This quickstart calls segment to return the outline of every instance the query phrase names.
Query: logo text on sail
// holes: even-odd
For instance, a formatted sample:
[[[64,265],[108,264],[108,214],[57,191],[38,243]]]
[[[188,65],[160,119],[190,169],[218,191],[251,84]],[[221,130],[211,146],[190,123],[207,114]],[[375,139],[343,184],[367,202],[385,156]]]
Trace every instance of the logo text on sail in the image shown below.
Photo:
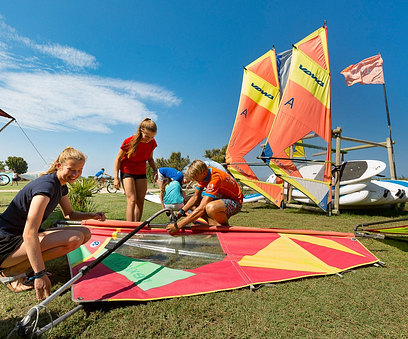
[[[305,67],[304,67],[301,65],[299,65],[299,69],[303,71],[304,73],[308,75],[313,79],[317,82],[316,83],[322,87],[324,87],[324,82],[318,79],[315,74],[314,74]]]
[[[253,83],[250,85],[266,97],[272,99],[274,98],[274,96],[266,92],[261,88]]]

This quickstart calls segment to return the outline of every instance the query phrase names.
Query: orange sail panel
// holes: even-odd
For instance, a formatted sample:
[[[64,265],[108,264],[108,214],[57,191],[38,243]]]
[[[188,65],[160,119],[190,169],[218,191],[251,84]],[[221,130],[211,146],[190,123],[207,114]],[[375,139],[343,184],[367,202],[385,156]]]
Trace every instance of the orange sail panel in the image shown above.
[[[331,199],[331,126],[330,95],[330,75],[326,31],[324,26],[298,43],[294,45],[288,81],[275,119],[268,140],[272,153],[271,167],[278,176],[304,193],[320,207],[325,210]],[[297,170],[292,169],[296,167],[290,164],[292,160],[277,160],[272,158],[286,158],[285,149],[293,145],[311,132],[315,133],[325,141],[327,148],[324,179],[323,181],[302,178]]]
[[[260,155],[265,145],[278,107],[280,95],[275,52],[271,50],[247,66],[244,71],[240,100],[235,122],[226,155],[226,160],[229,170],[236,179],[260,193],[280,207],[283,199],[283,185],[266,182],[269,177],[275,173],[264,163],[256,159]]]

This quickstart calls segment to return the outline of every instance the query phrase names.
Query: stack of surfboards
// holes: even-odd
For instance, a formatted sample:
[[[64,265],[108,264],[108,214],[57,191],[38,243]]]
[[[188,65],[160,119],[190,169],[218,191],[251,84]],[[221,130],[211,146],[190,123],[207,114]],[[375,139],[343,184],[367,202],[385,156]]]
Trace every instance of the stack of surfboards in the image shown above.
[[[340,207],[359,208],[373,206],[382,206],[401,203],[408,202],[408,181],[400,180],[374,180],[373,178],[385,170],[386,166],[384,162],[376,160],[351,160],[342,164],[340,170],[340,197],[339,201]],[[299,171],[304,178],[315,180],[322,180],[324,168],[322,165],[309,165],[301,168]],[[304,203],[315,205],[309,198],[297,189],[293,189],[292,194],[292,199]],[[244,195],[244,203],[257,201],[265,198],[259,193]],[[159,195],[151,192],[147,192],[145,199],[155,203],[161,204]],[[276,176],[272,176],[271,181],[276,180]],[[333,198],[334,196],[334,187],[333,189]]]
[[[340,197],[339,201],[340,207],[364,207],[386,205],[408,202],[408,181],[400,180],[374,180],[372,179],[386,169],[386,165],[384,162],[375,160],[352,160],[342,164],[340,171]],[[323,165],[311,165],[302,167],[300,171],[303,177],[310,179],[318,179],[323,176]],[[297,190],[293,190],[292,195],[293,199],[300,202],[313,204],[313,202],[301,192]]]

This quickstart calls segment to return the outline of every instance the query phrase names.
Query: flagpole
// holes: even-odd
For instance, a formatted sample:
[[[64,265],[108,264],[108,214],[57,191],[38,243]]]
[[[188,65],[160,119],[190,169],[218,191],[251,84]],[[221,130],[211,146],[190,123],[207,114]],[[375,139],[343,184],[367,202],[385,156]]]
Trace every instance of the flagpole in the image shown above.
[[[387,97],[386,92],[385,83],[384,81],[383,86],[384,94],[386,110],[388,125],[390,139],[391,155],[392,155],[393,171],[395,173],[390,173],[392,178],[393,175],[395,180],[396,178],[397,180],[395,161],[395,159],[393,147],[393,142],[391,130],[391,125],[389,112],[388,105]]]

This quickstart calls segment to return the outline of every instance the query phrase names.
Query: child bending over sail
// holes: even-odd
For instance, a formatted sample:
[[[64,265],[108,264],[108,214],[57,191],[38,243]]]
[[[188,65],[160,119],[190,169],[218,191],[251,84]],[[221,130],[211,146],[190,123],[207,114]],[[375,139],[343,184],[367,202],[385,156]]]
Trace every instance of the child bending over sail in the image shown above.
[[[229,174],[223,171],[213,167],[208,167],[203,161],[195,159],[191,164],[186,171],[186,176],[189,180],[193,180],[197,181],[196,190],[193,196],[188,200],[183,208],[179,210],[178,217],[186,216],[176,224],[171,223],[166,228],[169,233],[175,233],[181,228],[201,217],[202,217],[211,225],[228,225],[228,219],[233,215],[237,214],[242,209],[243,195],[239,186],[233,177]],[[185,212],[195,207],[194,211],[187,216]]]
[[[164,178],[169,178],[172,180],[177,181],[182,185],[187,183],[188,181],[184,176],[182,172],[174,168],[166,167],[160,167],[162,168],[158,168],[157,177],[157,183],[159,187],[160,191],[164,183],[163,182]]]
[[[161,203],[163,208],[167,208],[173,210],[179,210],[184,206],[184,202],[185,192],[183,191],[179,181],[175,180],[171,180],[170,178],[166,177],[162,180],[162,185],[160,193],[160,197]]]

